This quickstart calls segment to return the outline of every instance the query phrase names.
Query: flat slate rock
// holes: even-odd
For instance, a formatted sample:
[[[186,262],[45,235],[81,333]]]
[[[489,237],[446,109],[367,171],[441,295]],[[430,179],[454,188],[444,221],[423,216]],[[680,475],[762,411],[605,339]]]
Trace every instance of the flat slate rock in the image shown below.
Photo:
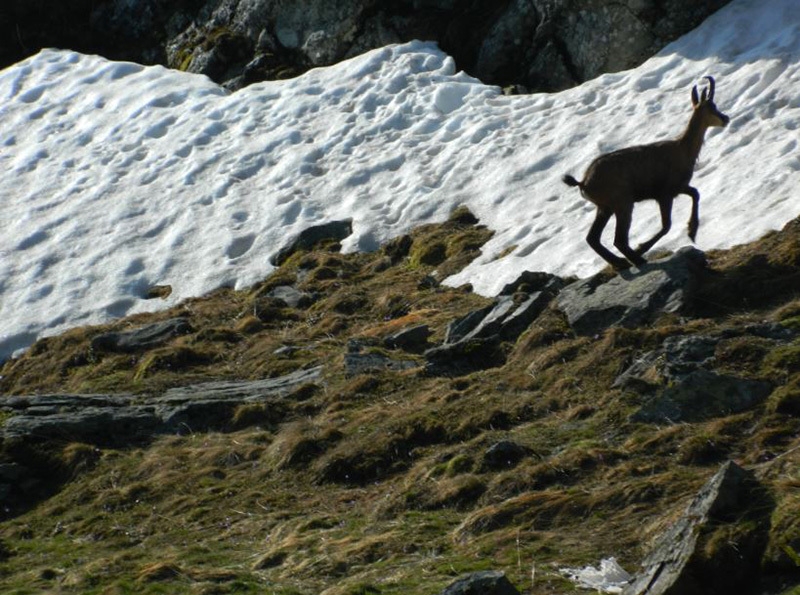
[[[323,367],[318,366],[313,368],[303,369],[278,377],[251,381],[214,381],[172,388],[167,390],[164,394],[153,401],[159,404],[174,404],[202,400],[217,400],[224,399],[242,402],[253,402],[266,395],[285,395],[292,391],[300,385],[313,382],[320,377]]]
[[[744,470],[732,461],[727,461],[703,487],[688,506],[682,516],[658,539],[642,563],[642,570],[623,591],[623,595],[727,595],[731,593],[747,593],[757,579],[768,530],[771,505],[764,497],[764,492],[751,472]],[[747,518],[748,522],[740,528],[736,539],[721,547],[715,547],[717,559],[710,557],[704,547],[706,539],[713,538],[714,531]]]
[[[650,262],[637,269],[628,269],[607,280],[598,275],[571,284],[562,289],[557,298],[558,307],[565,313],[571,327],[579,335],[595,335],[612,326],[634,327],[652,322],[662,313],[684,313],[689,309],[696,280],[706,267],[704,253],[689,246],[668,257]]]
[[[344,365],[345,367],[345,375],[348,377],[375,372],[384,371],[401,371],[416,368],[422,365],[414,360],[406,360],[393,358],[377,353],[351,353],[345,353]]]
[[[91,342],[92,350],[128,353],[149,349],[165,344],[174,337],[187,334],[192,332],[192,328],[187,319],[180,317],[150,324],[127,331],[108,332],[94,337]]]
[[[237,406],[248,403],[267,403],[279,409],[279,400],[301,386],[315,381],[320,377],[322,365],[275,378],[252,381],[218,381],[170,389],[160,396],[148,397],[127,394],[113,395],[42,395],[9,397],[0,402],[0,410],[9,415],[0,431],[0,437],[5,439],[40,440],[56,439],[117,446],[146,441],[159,434],[224,428]]]

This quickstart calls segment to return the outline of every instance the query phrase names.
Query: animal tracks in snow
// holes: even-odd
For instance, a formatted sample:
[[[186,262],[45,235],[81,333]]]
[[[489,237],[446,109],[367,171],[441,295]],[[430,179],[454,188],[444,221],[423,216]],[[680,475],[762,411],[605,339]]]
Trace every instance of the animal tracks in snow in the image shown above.
[[[248,252],[254,244],[256,237],[254,234],[248,234],[243,236],[233,239],[229,244],[226,250],[226,256],[231,260],[239,258]]]

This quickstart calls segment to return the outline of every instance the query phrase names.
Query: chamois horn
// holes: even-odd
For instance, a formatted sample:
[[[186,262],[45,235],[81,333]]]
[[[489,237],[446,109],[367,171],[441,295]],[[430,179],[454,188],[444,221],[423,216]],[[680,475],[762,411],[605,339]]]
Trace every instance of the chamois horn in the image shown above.
[[[715,89],[715,81],[713,77],[708,75],[703,78],[708,79],[708,95],[707,97],[708,101],[713,101],[714,97]]]

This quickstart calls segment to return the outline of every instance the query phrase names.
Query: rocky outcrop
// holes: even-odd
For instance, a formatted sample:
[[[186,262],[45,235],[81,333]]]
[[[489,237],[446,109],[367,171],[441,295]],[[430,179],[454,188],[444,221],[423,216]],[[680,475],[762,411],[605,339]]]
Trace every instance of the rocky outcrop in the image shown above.
[[[716,352],[720,343],[727,340],[760,339],[777,346],[789,342],[796,336],[795,332],[777,324],[759,324],[712,335],[696,335],[667,337],[659,348],[637,356],[632,364],[617,377],[612,387],[637,393],[642,396],[642,405],[631,417],[632,421],[660,423],[694,422],[739,413],[751,409],[764,401],[775,387],[769,382],[714,371]]]
[[[705,271],[705,255],[700,251],[692,247],[683,249],[668,257],[650,262],[640,268],[623,271],[609,279],[602,274],[578,281],[564,288],[559,294],[557,300],[558,306],[566,315],[572,329],[579,335],[595,335],[612,326],[631,327],[650,323],[665,313],[686,313],[691,305],[693,293],[699,278]]]
[[[502,355],[498,350],[498,345],[504,341],[514,341],[522,334],[548,305],[564,284],[563,280],[551,274],[526,272],[516,281],[503,289],[494,304],[471,312],[449,324],[446,330],[444,343],[425,352],[428,373],[437,375],[458,374],[502,364]]]
[[[59,464],[44,460],[30,467],[25,464],[42,444],[80,444],[95,447],[125,447],[146,444],[158,435],[239,429],[247,425],[274,425],[284,420],[293,397],[301,401],[309,391],[305,388],[318,381],[323,367],[315,367],[276,378],[253,381],[219,381],[170,389],[160,395],[149,397],[128,394],[108,395],[49,395],[13,396],[4,398],[0,410],[4,422],[0,428],[0,441],[4,461],[0,463],[0,506],[10,510],[33,501],[59,479]]]
[[[756,481],[752,473],[729,461],[714,475],[695,497],[678,520],[660,537],[642,563],[642,570],[631,584],[623,591],[623,595],[682,595],[700,593],[711,595],[749,592],[758,581],[760,560],[767,542],[769,527],[769,516],[774,506],[763,487]]]
[[[103,333],[93,338],[91,348],[96,351],[103,351],[129,353],[153,348],[164,344],[176,337],[193,332],[187,318],[178,317],[132,329],[128,331]]]
[[[6,417],[0,436],[4,442],[62,440],[105,446],[124,446],[148,441],[158,434],[195,432],[230,427],[234,411],[238,406],[248,404],[263,404],[280,412],[285,410],[281,400],[303,385],[317,381],[323,368],[317,367],[299,371],[280,377],[253,381],[218,381],[170,389],[160,395],[148,397],[127,394],[111,395],[50,395],[12,396],[4,399],[1,410]]]
[[[378,47],[414,39],[434,40],[455,59],[458,67],[490,84],[519,85],[532,90],[558,90],[605,73],[630,68],[644,61],[670,41],[697,26],[706,17],[730,0],[712,0],[700,4],[689,0],[643,1],[610,3],[599,0],[431,0],[382,3],[372,0],[285,2],[278,0],[186,0],[170,3],[154,0],[112,0],[100,3],[83,0],[62,6],[24,0],[9,0],[0,12],[0,68],[17,61],[43,47],[62,47],[143,63],[159,63],[205,75],[234,89],[258,80],[287,78],[315,66],[328,65]]]

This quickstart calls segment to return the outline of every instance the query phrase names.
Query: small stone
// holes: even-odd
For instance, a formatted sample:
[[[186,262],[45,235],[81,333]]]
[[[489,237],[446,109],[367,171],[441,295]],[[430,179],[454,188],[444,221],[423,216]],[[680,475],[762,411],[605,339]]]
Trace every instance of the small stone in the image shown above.
[[[384,340],[384,344],[389,348],[397,348],[410,351],[424,348],[427,344],[427,340],[431,333],[430,328],[426,325],[417,325],[400,331],[391,335]]]
[[[483,462],[484,469],[493,470],[504,469],[513,467],[522,459],[529,454],[528,449],[510,440],[503,440],[494,444],[484,453]]]
[[[456,581],[447,587],[441,593],[441,595],[520,595],[519,591],[508,580],[503,572],[495,571],[483,571],[470,574]]]

